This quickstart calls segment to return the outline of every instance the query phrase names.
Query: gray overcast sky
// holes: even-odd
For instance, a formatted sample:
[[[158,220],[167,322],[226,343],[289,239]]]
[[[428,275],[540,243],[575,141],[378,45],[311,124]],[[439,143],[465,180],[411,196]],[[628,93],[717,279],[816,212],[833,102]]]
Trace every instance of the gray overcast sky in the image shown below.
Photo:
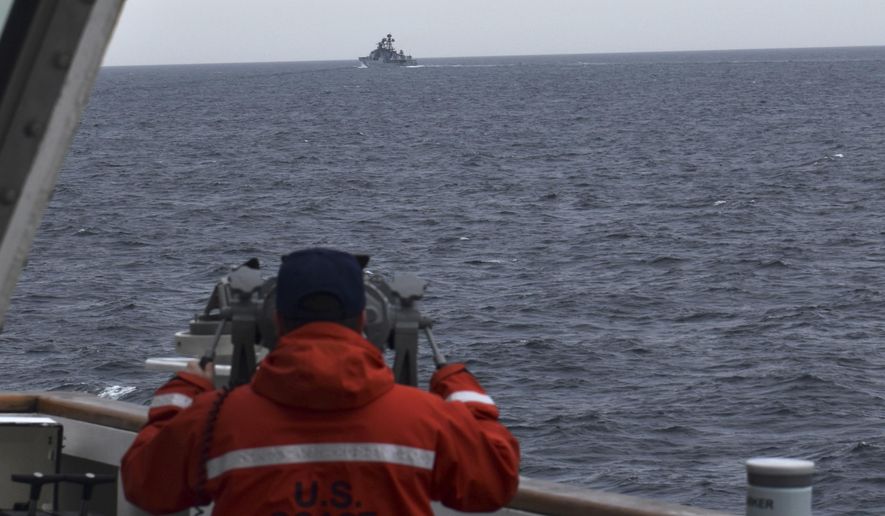
[[[385,33],[392,32],[399,47],[416,57],[442,57],[721,49],[885,45],[885,0],[420,0],[324,0],[128,0],[104,62],[111,65],[284,61],[352,59],[369,52]]]

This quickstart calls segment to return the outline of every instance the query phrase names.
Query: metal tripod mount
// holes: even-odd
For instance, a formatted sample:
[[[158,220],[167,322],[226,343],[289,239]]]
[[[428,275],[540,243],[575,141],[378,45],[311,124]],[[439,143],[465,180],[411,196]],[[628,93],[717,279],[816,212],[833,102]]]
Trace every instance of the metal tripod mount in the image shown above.
[[[420,328],[421,317],[414,303],[423,296],[427,282],[411,274],[396,275],[388,284],[390,289],[399,302],[399,308],[393,330],[393,347],[395,354],[394,365],[393,369],[395,381],[400,384],[417,386],[417,358],[418,332]]]
[[[395,296],[399,303],[393,333],[393,347],[395,354],[393,370],[395,381],[400,384],[417,386],[417,359],[418,337],[419,330],[423,330],[430,343],[434,360],[438,368],[445,364],[445,358],[435,344],[430,329],[432,325],[430,319],[422,318],[416,306],[416,301],[422,298],[428,282],[410,274],[396,275],[388,284],[391,293]]]
[[[258,319],[261,305],[257,300],[264,282],[260,274],[257,260],[248,262],[234,270],[228,277],[230,296],[231,341],[233,348],[231,359],[231,372],[229,380],[230,387],[245,384],[249,382],[256,368],[256,360],[255,347]]]
[[[255,345],[255,326],[254,305],[250,303],[236,303],[232,306],[231,321],[231,342],[233,347],[231,359],[231,371],[228,386],[233,387],[244,384],[249,382],[256,368]]]

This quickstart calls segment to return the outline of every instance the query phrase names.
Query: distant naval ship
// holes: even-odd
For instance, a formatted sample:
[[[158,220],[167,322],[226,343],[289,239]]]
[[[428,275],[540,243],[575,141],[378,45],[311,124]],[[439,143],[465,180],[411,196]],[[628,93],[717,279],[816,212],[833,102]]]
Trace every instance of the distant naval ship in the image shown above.
[[[393,65],[396,66],[412,66],[417,65],[417,61],[410,55],[406,55],[402,50],[397,51],[394,47],[394,39],[391,34],[387,34],[387,36],[377,43],[377,47],[367,56],[358,58],[360,62],[367,66]]]

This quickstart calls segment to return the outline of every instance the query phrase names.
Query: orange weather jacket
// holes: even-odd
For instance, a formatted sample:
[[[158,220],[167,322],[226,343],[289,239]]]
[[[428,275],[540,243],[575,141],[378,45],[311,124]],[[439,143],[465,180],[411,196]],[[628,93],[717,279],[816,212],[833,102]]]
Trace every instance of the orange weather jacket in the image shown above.
[[[122,460],[122,480],[127,500],[152,513],[169,513],[214,500],[214,515],[310,515],[336,516],[429,515],[431,499],[461,511],[493,511],[505,505],[514,495],[518,485],[519,451],[517,441],[499,421],[495,405],[463,365],[451,364],[437,371],[431,380],[431,392],[396,384],[379,350],[354,331],[335,323],[318,322],[305,325],[282,337],[276,348],[264,359],[250,384],[232,390],[220,405],[213,429],[207,432],[207,420],[221,394],[206,379],[183,371],[156,392],[149,411],[149,419]]]

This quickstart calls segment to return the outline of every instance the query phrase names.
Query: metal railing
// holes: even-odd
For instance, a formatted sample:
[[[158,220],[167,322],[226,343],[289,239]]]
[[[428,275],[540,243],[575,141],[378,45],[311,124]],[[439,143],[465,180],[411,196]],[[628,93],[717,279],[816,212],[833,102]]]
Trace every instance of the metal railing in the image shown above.
[[[521,477],[518,493],[508,506],[515,511],[505,511],[511,514],[542,514],[558,516],[578,515],[583,516],[605,515],[610,516],[722,516],[726,513],[580,487]],[[147,407],[131,403],[101,398],[85,393],[69,392],[25,393],[7,392],[0,394],[0,412],[35,413],[74,420],[131,432],[133,437],[147,420]]]

